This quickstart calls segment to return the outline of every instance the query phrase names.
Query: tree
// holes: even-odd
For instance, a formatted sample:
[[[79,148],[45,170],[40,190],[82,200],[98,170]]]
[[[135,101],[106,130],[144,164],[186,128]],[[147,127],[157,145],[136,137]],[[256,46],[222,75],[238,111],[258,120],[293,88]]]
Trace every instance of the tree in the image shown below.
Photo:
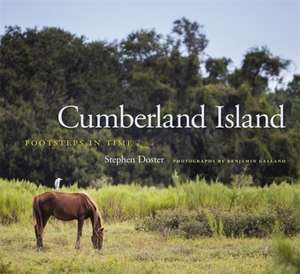
[[[233,61],[229,58],[221,57],[223,58],[211,58],[211,57],[206,60],[205,64],[205,68],[208,73],[208,83],[214,83],[221,82],[225,83],[227,81],[228,73],[229,75],[228,66]]]
[[[89,42],[84,38],[57,28],[32,29],[22,30],[18,27],[8,27],[1,37],[0,50],[0,177],[29,179],[39,183],[51,185],[56,176],[63,177],[67,183],[79,182],[81,186],[87,186],[105,178],[112,178],[112,183],[128,183],[134,181],[143,184],[171,184],[171,175],[175,168],[187,178],[203,177],[209,180],[221,179],[224,183],[230,183],[232,174],[246,173],[253,176],[256,184],[261,185],[286,178],[291,182],[299,178],[299,118],[300,113],[299,74],[286,86],[278,86],[274,92],[269,92],[268,84],[272,80],[280,81],[281,73],[290,62],[273,55],[267,48],[254,48],[246,53],[241,66],[231,72],[228,68],[232,61],[228,57],[204,59],[208,40],[200,24],[184,18],[175,21],[172,30],[165,36],[153,30],[142,30],[133,32],[120,42],[110,43],[102,41]],[[164,129],[100,129],[88,130],[80,128],[69,130],[60,127],[57,120],[58,110],[68,104],[76,104],[84,114],[117,113],[119,104],[125,104],[126,111],[133,114],[154,112],[157,104],[161,104],[161,112],[175,114],[184,113],[193,115],[199,112],[199,105],[206,104],[205,122],[208,128]],[[284,105],[286,129],[216,129],[217,117],[215,107],[222,104],[226,113],[233,112],[237,103],[242,111],[254,115],[263,113],[274,114],[280,104]],[[121,147],[91,146],[85,143],[75,147],[24,146],[27,139],[96,140],[127,139],[139,141],[129,148]],[[212,159],[283,158],[287,160],[284,165],[246,165],[219,165],[187,164],[175,166],[171,159]],[[166,157],[168,163],[161,165],[137,164],[116,166],[105,164],[104,155],[133,157],[140,154],[149,157]],[[65,119],[71,123],[78,115],[69,113]],[[205,65],[207,77],[201,74],[201,64]]]
[[[287,68],[290,63],[290,61],[282,59],[278,56],[273,56],[270,52],[265,46],[261,48],[254,48],[247,52],[244,58],[240,72],[242,80],[249,83],[253,90],[253,95],[259,95],[267,89],[269,81],[272,79],[278,79],[282,71]]]
[[[183,18],[174,21],[173,33],[177,35],[179,37],[176,41],[176,46],[178,49],[181,45],[185,45],[188,54],[191,55],[195,55],[197,56],[204,51],[208,44],[208,41],[205,34],[201,31],[202,26],[201,26],[196,22],[192,22],[187,19],[188,18],[183,17]]]

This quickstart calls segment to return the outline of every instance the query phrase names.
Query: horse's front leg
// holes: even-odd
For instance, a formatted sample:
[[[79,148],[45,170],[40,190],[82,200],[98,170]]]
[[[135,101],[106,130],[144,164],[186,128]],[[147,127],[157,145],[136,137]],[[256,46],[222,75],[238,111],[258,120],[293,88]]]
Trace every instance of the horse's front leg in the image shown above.
[[[77,237],[75,248],[78,249],[80,249],[80,239],[82,235],[82,229],[84,221],[84,219],[83,218],[79,218],[78,221]]]

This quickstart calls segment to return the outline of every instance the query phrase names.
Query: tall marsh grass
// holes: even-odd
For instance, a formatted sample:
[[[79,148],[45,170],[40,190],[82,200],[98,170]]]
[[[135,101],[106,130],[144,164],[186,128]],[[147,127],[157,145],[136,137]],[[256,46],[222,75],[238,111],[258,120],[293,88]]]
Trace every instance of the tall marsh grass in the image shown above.
[[[282,210],[294,210],[299,207],[300,195],[300,184],[291,185],[286,183],[278,185],[274,184],[267,187],[255,187],[249,186],[240,188],[234,187],[229,187],[217,182],[210,184],[200,179],[199,180],[187,182],[166,188],[148,187],[133,184],[131,185],[117,185],[119,186],[106,185],[99,189],[81,189],[74,185],[70,187],[64,187],[59,191],[73,192],[84,191],[90,194],[96,202],[103,216],[106,221],[120,221],[155,215],[156,210],[169,209],[186,209],[190,210],[207,209],[216,209],[221,211],[242,212],[252,213],[257,212],[276,212]],[[52,190],[43,186],[38,186],[30,182],[24,181],[10,180],[0,179],[0,223],[6,224],[31,219],[32,203],[33,196],[39,193]]]

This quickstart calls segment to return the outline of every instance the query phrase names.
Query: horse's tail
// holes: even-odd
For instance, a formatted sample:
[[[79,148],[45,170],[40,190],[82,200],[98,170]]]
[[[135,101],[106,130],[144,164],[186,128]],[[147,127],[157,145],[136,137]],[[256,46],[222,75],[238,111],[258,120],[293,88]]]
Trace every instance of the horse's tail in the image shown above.
[[[36,195],[33,200],[33,217],[36,219],[36,223],[41,227],[43,227],[43,220],[42,215],[39,204],[39,199]]]

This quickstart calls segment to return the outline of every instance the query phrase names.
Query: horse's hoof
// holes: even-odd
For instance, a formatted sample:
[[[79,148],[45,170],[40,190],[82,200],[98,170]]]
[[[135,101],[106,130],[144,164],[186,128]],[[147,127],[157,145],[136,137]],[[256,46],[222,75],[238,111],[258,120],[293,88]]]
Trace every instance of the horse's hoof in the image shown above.
[[[77,245],[76,244],[75,249],[79,250],[80,248],[81,247]]]
[[[44,249],[42,247],[37,247],[37,252],[40,252]]]

